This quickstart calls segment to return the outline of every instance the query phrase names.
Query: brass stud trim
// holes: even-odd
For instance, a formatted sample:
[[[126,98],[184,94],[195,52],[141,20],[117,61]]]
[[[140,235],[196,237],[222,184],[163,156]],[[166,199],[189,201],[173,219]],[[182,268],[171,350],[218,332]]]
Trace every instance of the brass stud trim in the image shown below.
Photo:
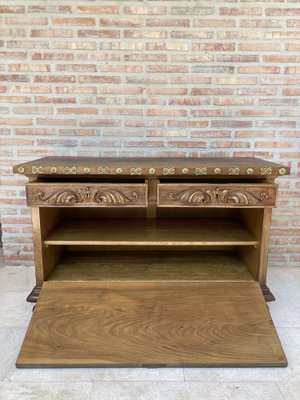
[[[156,171],[155,168],[150,168],[149,170],[149,174],[153,175],[153,173],[154,175]]]
[[[214,173],[216,174],[220,174],[221,173],[221,169],[217,167],[217,168],[214,169]]]
[[[279,174],[282,175],[286,174],[286,168],[280,168],[279,170]]]
[[[84,169],[85,174],[90,174],[91,171],[90,168],[87,167],[85,168]]]
[[[254,172],[253,168],[248,168],[247,170],[247,174],[250,175],[252,175]]]
[[[205,167],[201,167],[203,168],[195,168],[195,175],[206,175],[207,173],[207,168]]]
[[[142,169],[139,167],[133,167],[131,168],[130,169],[130,174],[133,175],[141,175]]]
[[[189,170],[188,168],[183,168],[182,171],[183,174],[188,174]]]
[[[19,173],[23,174],[25,171],[24,167],[19,167],[18,170]]]
[[[50,171],[52,174],[56,174],[57,172],[57,167],[52,167],[51,166]]]
[[[98,173],[101,174],[109,174],[110,172],[110,168],[108,167],[99,167],[98,169]]]
[[[116,173],[121,174],[123,171],[123,169],[119,167],[119,168],[116,169]]]

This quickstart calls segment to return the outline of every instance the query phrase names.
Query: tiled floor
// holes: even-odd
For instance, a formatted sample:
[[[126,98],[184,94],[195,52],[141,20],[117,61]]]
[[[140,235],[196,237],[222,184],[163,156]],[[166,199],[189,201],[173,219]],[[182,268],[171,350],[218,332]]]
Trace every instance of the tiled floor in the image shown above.
[[[33,268],[17,267],[0,267],[0,400],[70,400],[203,400],[261,400],[300,400],[300,269],[283,268],[270,270],[268,282],[278,301],[269,304],[272,316],[289,362],[288,368],[258,368],[240,369],[236,368],[186,369],[46,369],[16,369],[14,364],[32,312],[32,305],[25,301],[26,295],[33,286],[34,278]]]

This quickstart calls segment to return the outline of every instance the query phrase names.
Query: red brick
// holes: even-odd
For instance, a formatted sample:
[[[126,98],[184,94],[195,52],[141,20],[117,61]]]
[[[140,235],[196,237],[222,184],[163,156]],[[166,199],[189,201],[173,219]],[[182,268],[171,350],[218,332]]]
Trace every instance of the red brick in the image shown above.
[[[25,13],[25,6],[18,5],[8,6],[0,5],[0,13]]]
[[[182,7],[171,7],[171,14],[178,15],[209,15],[213,14],[214,10],[214,7],[190,7],[184,6]]]
[[[262,52],[266,51],[268,52],[273,51],[277,51],[281,50],[281,44],[279,43],[254,43],[256,44],[250,43],[240,43],[238,46],[238,50],[243,51],[249,51]]]
[[[37,125],[41,125],[58,126],[76,126],[77,121],[74,119],[67,119],[49,118],[42,118],[38,117],[37,120]]]
[[[283,89],[282,94],[285,96],[300,96],[300,88],[290,88],[286,89]]]
[[[212,31],[207,32],[203,31],[196,32],[188,31],[172,31],[170,34],[171,38],[180,39],[209,39],[213,38],[214,34]]]
[[[14,114],[53,114],[53,109],[52,107],[34,106],[29,106],[25,107],[13,107],[12,110]]]
[[[155,7],[146,7],[138,6],[136,7],[124,7],[124,13],[127,14],[147,15],[166,14],[167,7],[160,7],[159,6]]]
[[[116,65],[112,66],[112,65],[107,64],[105,65],[101,65],[100,67],[100,71],[103,72],[111,72],[116,73],[114,72],[125,73],[141,73],[143,70],[143,66],[139,65]]]
[[[96,65],[88,64],[57,64],[56,67],[56,71],[60,71],[77,72],[96,72],[97,68]]]
[[[151,38],[155,39],[166,38],[167,36],[167,32],[165,31],[145,30],[125,30],[123,33],[125,38]]]
[[[52,103],[56,104],[67,103],[76,103],[76,97],[52,97],[39,96],[35,97],[35,102],[38,103]]]
[[[30,97],[20,96],[1,96],[0,99],[0,103],[29,103],[31,102],[31,98]]]
[[[277,32],[279,31],[275,31],[273,32],[266,32],[265,37],[267,39],[277,39],[275,40],[282,39],[299,39],[300,37],[300,33],[299,31],[289,32],[285,31]]]
[[[114,119],[107,119],[103,118],[99,119],[81,119],[80,121],[80,125],[83,126],[119,126],[120,124],[120,120]]]
[[[237,46],[233,43],[193,43],[192,46],[192,50],[195,51],[235,51],[235,46]]]
[[[235,27],[236,25],[236,21],[233,19],[214,19],[208,18],[210,19],[198,19],[194,20],[193,26],[196,27]]]
[[[188,19],[181,19],[175,18],[177,19],[163,18],[153,18],[151,19],[147,19],[146,22],[146,26],[163,27],[189,27],[190,25],[190,20]]]
[[[0,74],[0,82],[29,82],[29,77],[26,75],[16,74],[12,74],[6,75],[2,74],[1,76]]]
[[[69,38],[73,37],[73,31],[68,29],[62,30],[64,29],[32,29],[31,32],[30,36],[33,37],[50,37],[48,38],[54,37]]]
[[[31,13],[60,13],[58,14],[65,13],[71,13],[72,11],[72,6],[56,5],[52,5],[48,4],[50,5],[28,5],[28,12]]]
[[[187,111],[185,110],[179,110],[170,108],[164,109],[160,108],[162,109],[148,109],[147,111],[147,115],[150,116],[185,116],[187,115]]]
[[[23,29],[10,29],[6,28],[8,29],[0,29],[0,36],[3,37],[8,37],[12,38],[13,37],[25,37],[26,35],[26,31]]]
[[[280,67],[274,66],[243,66],[238,68],[238,73],[245,74],[279,74],[280,72]]]
[[[116,76],[106,76],[94,75],[96,76],[88,75],[80,75],[78,78],[79,83],[114,83],[116,84],[121,82],[121,81],[120,77]]]
[[[271,28],[277,28],[284,27],[284,21],[279,19],[243,19],[241,20],[240,21],[240,27],[252,27]]]
[[[233,89],[229,88],[192,88],[191,93],[193,95],[201,95],[205,96],[210,95],[232,95],[233,93]]]
[[[77,11],[81,13],[101,14],[118,14],[119,12],[119,7],[106,5],[107,6],[77,6]]]
[[[57,83],[74,83],[76,79],[76,77],[74,76],[64,75],[66,76],[53,76],[55,75],[49,76],[44,76],[38,75],[34,77],[34,82],[38,82]]]
[[[292,63],[296,62],[300,62],[300,56],[298,55],[285,55],[278,54],[274,55],[267,55],[263,56],[263,60],[264,62],[283,63],[287,63],[292,62]]]
[[[286,67],[285,69],[285,73],[288,74],[299,74],[300,72],[300,66],[293,66],[289,67]]]
[[[21,25],[25,26],[30,25],[47,25],[48,23],[48,19],[45,17],[26,17],[28,16],[17,17],[13,16],[15,17],[6,17],[5,19],[5,23],[8,25]]]
[[[213,55],[201,54],[200,55],[196,54],[171,54],[170,59],[171,57],[171,61],[176,62],[182,62],[187,63],[185,62],[197,63],[201,63],[206,62],[210,63],[214,61],[214,57]]]
[[[4,51],[0,51],[0,58],[8,59],[12,60],[13,59],[25,59],[27,55],[27,52],[18,52]]]
[[[293,16],[300,15],[300,8],[268,8],[265,10],[266,14],[266,15],[273,16]]]
[[[57,113],[60,114],[96,114],[98,113],[98,109],[97,108],[93,108],[75,107],[65,107],[61,108],[57,108]]]
[[[252,126],[252,121],[240,120],[229,120],[225,119],[227,120],[212,120],[211,122],[211,126],[214,127],[219,127],[224,128],[222,127],[241,128],[248,128]]]
[[[82,25],[86,26],[90,25],[94,25],[97,23],[96,22],[95,18],[85,17],[52,17],[52,23],[55,25]]]
[[[198,120],[190,120],[184,119],[186,120],[169,120],[168,122],[168,126],[171,127],[190,128],[208,127],[208,121]]]
[[[6,117],[7,118],[0,118],[0,125],[7,125],[11,126],[18,125],[32,125],[33,121],[32,118],[13,118],[15,117],[10,118]]]
[[[249,8],[239,7],[220,7],[220,15],[235,15],[233,16],[242,15],[262,15],[263,11],[263,9],[258,7]]]
[[[186,66],[182,65],[163,65],[159,64],[161,65],[148,65],[146,69],[146,72],[153,73],[186,73],[188,72],[188,68]]]
[[[9,64],[8,67],[9,71],[14,72],[49,72],[50,70],[50,65],[44,64]]]
[[[34,135],[32,136],[39,135],[53,135],[54,133],[54,129],[50,128],[18,128],[15,130],[17,135]]]
[[[39,40],[40,41],[32,40],[8,40],[7,43],[7,48],[25,48],[26,50],[31,49],[48,49],[49,47],[49,41],[45,41]]]
[[[32,56],[32,60],[66,60],[70,61],[74,60],[74,55],[70,53],[47,53],[43,52],[45,53],[33,53]]]
[[[109,18],[105,17],[107,18],[100,18],[100,25],[107,26],[129,27],[133,27],[142,26],[144,22],[139,18],[113,18]]]
[[[120,31],[118,30],[93,30],[86,29],[82,30],[78,30],[78,37],[90,37],[109,38],[119,38],[120,36]]]

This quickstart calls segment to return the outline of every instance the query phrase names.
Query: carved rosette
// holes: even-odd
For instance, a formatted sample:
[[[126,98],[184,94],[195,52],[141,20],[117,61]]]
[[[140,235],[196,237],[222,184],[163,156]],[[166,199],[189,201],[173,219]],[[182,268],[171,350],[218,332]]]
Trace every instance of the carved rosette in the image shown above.
[[[215,188],[217,189],[193,189],[183,190],[177,193],[173,192],[169,193],[169,198],[174,201],[190,205],[212,205],[216,204],[233,205],[260,205],[267,204],[272,198],[266,191],[262,191],[257,195],[245,190],[234,191],[234,190]]]
[[[48,204],[59,205],[64,205],[68,206],[76,204],[100,204],[113,206],[118,205],[135,204],[141,197],[141,195],[134,191],[131,194],[131,196],[126,195],[119,190],[115,189],[108,189],[104,190],[95,188],[85,187],[85,188],[74,190],[70,189],[57,191],[48,195],[41,191],[37,192],[33,197],[34,201],[39,202],[43,202]]]

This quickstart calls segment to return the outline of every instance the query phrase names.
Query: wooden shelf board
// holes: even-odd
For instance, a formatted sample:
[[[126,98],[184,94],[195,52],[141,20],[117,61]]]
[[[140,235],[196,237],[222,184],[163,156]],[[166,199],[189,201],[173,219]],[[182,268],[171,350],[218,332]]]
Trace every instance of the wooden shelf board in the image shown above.
[[[167,281],[171,282],[184,281],[202,281],[206,280],[221,281],[248,281],[253,279],[246,267],[235,254],[229,252],[219,251],[215,252],[199,251],[190,252],[186,251],[172,251],[168,252],[158,251],[146,251],[126,252],[122,251],[114,252],[89,252],[71,252],[66,254],[48,278],[48,280],[55,281],[151,281]]]
[[[147,246],[192,246],[215,245],[256,245],[259,243],[255,238],[251,232],[238,221],[225,219],[166,219],[149,220],[143,219],[112,219],[108,220],[102,219],[92,219],[64,220],[44,241],[44,245],[111,245],[126,246],[130,245]]]
[[[191,282],[187,283],[145,282],[93,282],[45,282],[43,286],[17,361],[17,367],[139,367],[143,366],[156,367],[170,366],[175,367],[240,366],[286,366],[286,360],[258,282]]]

